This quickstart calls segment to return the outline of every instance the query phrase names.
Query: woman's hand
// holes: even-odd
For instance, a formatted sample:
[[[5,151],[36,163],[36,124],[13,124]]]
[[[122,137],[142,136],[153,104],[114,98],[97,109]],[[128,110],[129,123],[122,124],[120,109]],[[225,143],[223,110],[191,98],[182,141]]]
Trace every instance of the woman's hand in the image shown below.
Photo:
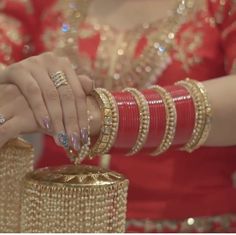
[[[31,57],[18,63],[13,64],[6,68],[0,75],[0,84],[13,84],[17,86],[24,96],[32,110],[34,116],[41,128],[45,129],[49,132],[53,133],[55,141],[58,145],[67,148],[70,144],[75,150],[79,150],[81,139],[83,144],[87,142],[87,131],[88,123],[86,97],[86,92],[83,88],[80,81],[73,69],[71,64],[68,59],[55,56],[53,53],[49,52],[37,56]],[[61,72],[65,74],[66,79],[68,83],[57,88],[51,78],[58,72]],[[83,82],[88,92],[93,89],[93,82],[86,78],[82,77],[86,82]]]
[[[41,131],[34,117],[33,113],[24,97],[16,86],[11,84],[0,84],[0,113],[2,120],[2,124],[0,124],[0,148],[9,140],[16,137],[20,134]]]

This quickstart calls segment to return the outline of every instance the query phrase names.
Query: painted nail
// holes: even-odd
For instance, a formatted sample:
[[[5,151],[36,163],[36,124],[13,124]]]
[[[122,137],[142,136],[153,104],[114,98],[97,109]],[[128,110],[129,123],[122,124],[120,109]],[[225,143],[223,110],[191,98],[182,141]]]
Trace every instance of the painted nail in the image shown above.
[[[70,148],[69,147],[69,140],[68,135],[63,132],[59,132],[55,137],[54,139],[55,139],[56,144],[60,146],[65,148],[66,149]]]
[[[49,131],[51,131],[51,123],[49,117],[45,117],[44,119],[43,117],[43,127]]]
[[[81,139],[83,143],[83,144],[87,144],[88,142],[88,129],[86,128],[82,128],[81,131]]]
[[[80,146],[79,135],[76,133],[74,133],[70,135],[70,139],[71,143],[72,146],[75,151],[79,151],[80,150]]]

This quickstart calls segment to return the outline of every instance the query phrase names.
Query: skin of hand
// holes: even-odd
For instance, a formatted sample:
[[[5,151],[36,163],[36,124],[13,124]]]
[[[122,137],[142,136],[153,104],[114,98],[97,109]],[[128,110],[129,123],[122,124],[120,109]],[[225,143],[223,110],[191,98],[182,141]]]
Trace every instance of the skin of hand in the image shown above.
[[[21,92],[16,85],[10,84],[0,84],[0,114],[4,115],[6,122],[0,126],[0,148],[9,140],[16,137],[21,134],[31,133],[36,132],[41,132],[45,134],[52,135],[52,133],[47,131],[47,129],[41,127],[36,120],[33,112],[27,101]],[[100,132],[101,124],[101,113],[98,104],[94,98],[88,95],[86,98],[87,107],[92,117],[90,124],[91,130],[91,135],[96,135]],[[82,81],[86,92],[86,85],[88,89],[89,85],[86,77],[82,78]]]
[[[88,124],[86,92],[90,93],[94,86],[93,81],[83,75],[79,80],[70,62],[67,58],[59,57],[51,52],[47,52],[40,55],[31,57],[9,66],[0,73],[0,84],[11,84],[16,85],[25,98],[34,115],[35,119],[40,127],[53,134],[56,144],[65,148],[72,147],[76,150],[79,150],[81,143],[87,143],[87,130]],[[51,78],[58,70],[64,73],[67,79],[68,85],[63,85],[58,88],[56,88]],[[83,81],[85,91],[80,82]],[[5,115],[4,112],[1,114]]]

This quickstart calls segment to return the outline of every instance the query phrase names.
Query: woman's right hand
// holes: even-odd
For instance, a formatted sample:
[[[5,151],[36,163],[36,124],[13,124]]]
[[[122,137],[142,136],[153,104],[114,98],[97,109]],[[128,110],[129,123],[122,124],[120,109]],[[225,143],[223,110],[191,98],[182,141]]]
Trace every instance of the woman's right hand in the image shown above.
[[[27,101],[39,125],[47,131],[53,133],[55,141],[59,146],[66,148],[70,145],[76,150],[80,149],[81,142],[86,144],[88,135],[87,131],[88,123],[86,97],[86,93],[71,64],[67,58],[58,57],[53,53],[50,52],[29,58],[9,66],[0,74],[0,84],[13,84],[17,86]],[[50,77],[60,71],[64,73],[67,79],[68,85],[63,85],[57,88]],[[93,84],[92,80],[87,79],[87,90],[89,86],[93,89]]]

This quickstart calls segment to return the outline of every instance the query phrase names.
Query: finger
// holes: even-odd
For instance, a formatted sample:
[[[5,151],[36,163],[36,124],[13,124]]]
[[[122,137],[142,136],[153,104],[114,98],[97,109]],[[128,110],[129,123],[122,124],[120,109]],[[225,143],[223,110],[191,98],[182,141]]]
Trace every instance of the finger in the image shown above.
[[[78,120],[80,131],[81,140],[83,144],[87,144],[88,142],[88,121],[87,108],[86,95],[76,74],[68,60],[64,58],[63,57],[61,61],[63,68],[64,66],[64,71],[67,77],[67,79],[72,89],[75,99],[75,104],[77,112]]]
[[[54,134],[54,139],[57,145],[67,148],[68,146],[68,137],[66,134],[65,127],[63,119],[63,111],[61,105],[60,96],[49,75],[47,68],[40,67],[31,72],[33,75],[38,82],[43,94],[43,96],[49,115],[51,122],[52,127]]]
[[[95,81],[90,78],[86,75],[78,75],[78,78],[84,91],[86,95],[90,95],[91,93],[95,88]]]
[[[8,80],[7,81],[16,85],[22,93],[26,99],[30,106],[34,114],[35,118],[41,127],[50,130],[50,121],[48,112],[42,95],[41,90],[37,83],[30,73],[26,70],[20,67],[13,67],[9,72],[5,74],[5,76]]]
[[[57,90],[60,98],[60,101],[62,109],[63,116],[63,120],[66,132],[69,138],[70,146],[74,148],[77,152],[80,148],[79,135],[79,128],[76,110],[75,104],[75,100],[73,92],[71,86],[67,83],[67,84],[63,84],[59,86],[58,86]],[[62,71],[60,66],[58,65],[59,66],[48,67],[48,73],[51,74],[51,77],[56,76],[62,76],[62,79],[64,79],[66,83],[67,81],[67,78],[64,72]]]

